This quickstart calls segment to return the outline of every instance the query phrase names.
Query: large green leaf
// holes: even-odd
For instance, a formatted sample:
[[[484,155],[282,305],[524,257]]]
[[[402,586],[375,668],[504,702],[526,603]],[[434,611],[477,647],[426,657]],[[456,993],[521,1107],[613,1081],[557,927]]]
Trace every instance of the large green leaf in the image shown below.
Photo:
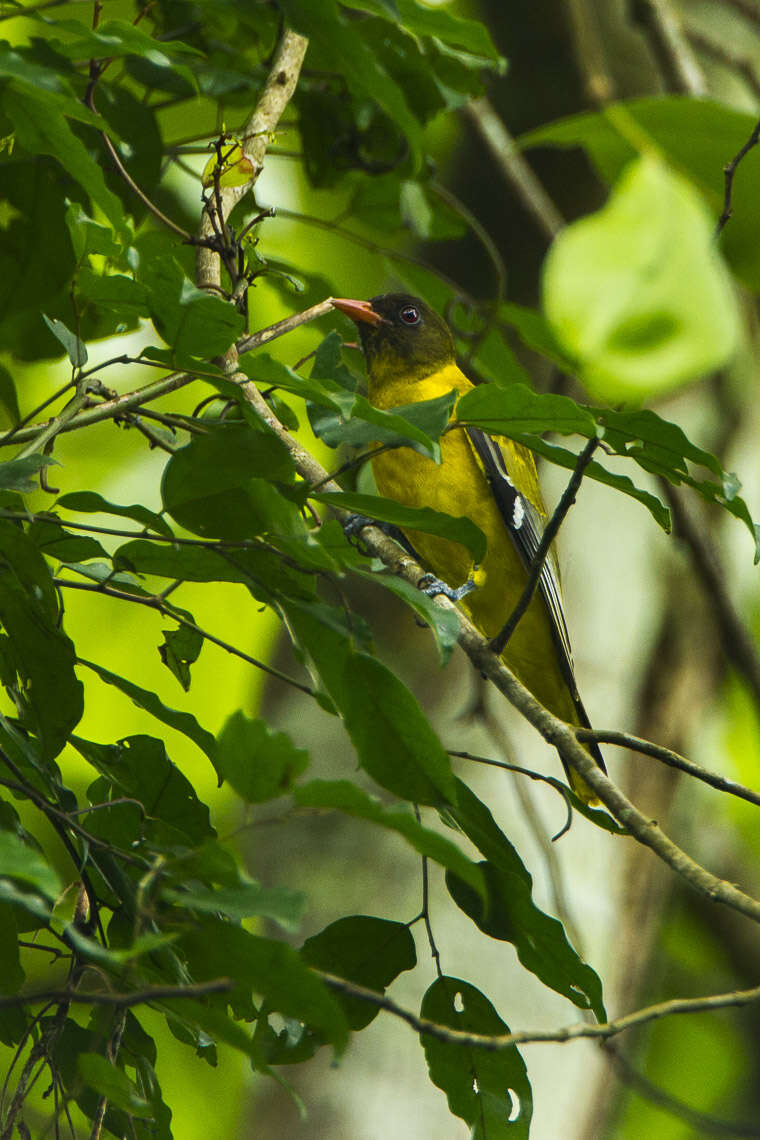
[[[355,653],[346,662],[339,706],[362,766],[380,785],[401,798],[417,803],[437,805],[448,802],[455,796],[455,784],[449,757],[411,692],[386,666],[367,654]]]
[[[84,665],[97,674],[104,682],[117,688],[132,700],[134,704],[148,712],[158,720],[190,738],[207,756],[216,768],[216,742],[214,737],[206,730],[201,727],[196,719],[191,713],[172,709],[165,705],[155,693],[143,688],[95,663],[80,659],[80,664]]]
[[[52,758],[58,754],[83,713],[83,688],[74,671],[75,655],[73,644],[59,627],[57,598],[48,566],[37,548],[17,525],[0,519],[0,620],[11,640],[14,665],[22,680],[21,695],[29,717],[29,727],[37,734],[46,758]]]
[[[301,956],[307,964],[381,993],[400,973],[414,968],[417,960],[414,942],[408,925],[366,915],[353,915],[339,919],[317,934],[306,940],[301,949]],[[379,1014],[379,1008],[365,1001],[341,995],[340,999],[351,1031],[364,1029]]]
[[[346,780],[332,781],[316,780],[297,787],[293,793],[295,803],[302,807],[335,811],[364,820],[402,835],[414,850],[455,873],[477,891],[484,890],[479,867],[448,838],[418,822],[406,808],[386,807],[355,785]]]
[[[273,732],[262,718],[251,719],[238,709],[228,718],[217,739],[216,756],[217,769],[243,799],[250,803],[265,801],[287,793],[294,781],[308,766],[308,751],[295,746],[288,735],[282,732]]]
[[[513,943],[523,966],[538,977],[543,983],[566,997],[578,1007],[591,1009],[600,1022],[606,1020],[600,980],[592,968],[583,961],[568,941],[562,924],[536,907],[532,897],[532,879],[513,846],[497,826],[489,810],[466,785],[458,780],[458,803],[451,813],[464,832],[487,858],[481,865],[487,886],[487,899],[478,898],[470,886],[447,874],[447,884],[454,901],[488,936]]]
[[[194,977],[197,981],[227,976],[234,982],[234,988],[227,997],[232,1005],[245,1009],[252,990],[263,997],[270,1006],[286,1016],[294,1018],[321,1031],[339,1053],[346,1044],[348,1027],[344,1012],[338,1000],[305,964],[296,951],[284,943],[254,935],[231,923],[202,916],[194,926],[182,935],[180,946],[188,957]]]
[[[471,1125],[473,1140],[528,1140],[532,1115],[532,1094],[525,1064],[516,1047],[495,1051],[440,1040],[424,1033],[421,1038],[431,1080],[446,1094],[450,1110]],[[508,1034],[509,1028],[483,993],[466,981],[445,976],[436,979],[423,998],[421,1015],[441,1025],[461,1031],[491,1036]]]
[[[620,104],[623,118],[602,112],[589,112],[571,116],[540,127],[521,137],[519,141],[523,147],[554,145],[565,147],[584,147],[603,178],[610,183],[614,182],[626,164],[636,157],[636,149],[643,132],[667,157],[675,169],[688,176],[703,194],[716,219],[722,208],[724,192],[724,168],[750,138],[756,122],[756,115],[707,99],[670,95],[633,99]],[[733,215],[721,238],[721,245],[734,272],[754,289],[760,287],[760,245],[756,204],[760,191],[760,165],[751,157],[741,165],[733,184]]]
[[[646,400],[722,367],[736,351],[739,327],[737,306],[727,274],[714,248],[711,220],[694,187],[660,160],[648,155],[632,163],[624,172],[603,209],[566,227],[556,238],[545,264],[543,280],[544,308],[558,340],[575,362],[584,385],[596,398],[611,403]]]
[[[487,540],[480,528],[468,518],[463,516],[454,517],[426,507],[420,508],[409,507],[387,498],[350,492],[325,492],[310,495],[315,500],[361,514],[367,517],[408,529],[436,535],[464,545],[471,553],[476,564],[481,562],[486,552]]]
[[[287,534],[300,534],[305,530],[295,505],[284,498],[270,480],[290,480],[293,467],[287,449],[270,431],[255,431],[246,425],[230,424],[220,426],[207,434],[196,436],[168,460],[162,482],[162,496],[165,509],[183,526],[205,536],[217,536],[233,539],[249,538],[263,531]]]

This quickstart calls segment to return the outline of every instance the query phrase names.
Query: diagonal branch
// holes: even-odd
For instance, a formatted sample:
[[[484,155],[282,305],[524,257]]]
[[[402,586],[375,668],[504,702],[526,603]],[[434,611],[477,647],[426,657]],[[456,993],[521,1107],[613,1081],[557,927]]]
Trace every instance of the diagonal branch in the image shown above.
[[[405,1021],[417,1032],[451,1044],[468,1046],[494,1052],[503,1051],[518,1045],[543,1042],[563,1043],[581,1038],[607,1039],[634,1027],[677,1014],[691,1014],[718,1009],[744,1006],[760,1001],[760,987],[694,998],[673,999],[637,1010],[612,1021],[596,1024],[584,1022],[557,1029],[517,1031],[493,1036],[459,1030],[419,1016],[401,1006],[387,995],[319,970],[313,970],[327,986],[335,991],[367,1002],[387,1011]]]
[[[647,818],[598,767],[577,738],[575,730],[545,709],[493,652],[489,643],[459,609],[440,594],[432,601],[440,608],[457,614],[460,628],[458,642],[479,671],[497,687],[512,704],[586,781],[615,818],[641,843],[648,847],[696,890],[713,901],[722,903],[760,923],[760,901],[707,871],[669,838],[655,822]],[[241,382],[241,388],[246,399],[289,450],[297,470],[310,485],[321,484],[325,491],[340,491],[317,460],[283,427],[254,384],[240,373],[233,378]],[[375,525],[362,528],[362,540],[373,555],[379,558],[390,570],[416,586],[425,570]],[[349,513],[336,509],[337,518],[345,518]]]
[[[261,172],[270,138],[294,92],[308,45],[307,40],[287,27],[283,32],[270,72],[259,100],[244,129],[242,143],[244,154],[251,162],[253,171],[250,181],[243,186],[220,187],[218,193],[220,217],[214,217],[208,209],[204,210],[198,237],[203,241],[213,238],[216,225],[223,228],[233,208],[246,192],[252,189]],[[201,289],[220,285],[220,263],[218,255],[211,248],[201,245],[198,250],[196,266],[196,282]]]

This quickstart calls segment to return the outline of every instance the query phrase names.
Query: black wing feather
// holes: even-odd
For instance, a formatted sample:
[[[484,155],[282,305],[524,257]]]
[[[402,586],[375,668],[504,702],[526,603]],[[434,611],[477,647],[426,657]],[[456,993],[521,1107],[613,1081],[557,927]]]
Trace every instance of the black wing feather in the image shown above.
[[[478,428],[468,427],[467,432],[510,537],[527,571],[532,566],[544,529],[542,518],[531,502],[516,489],[508,473],[503,454],[494,440]],[[554,558],[551,552],[542,565],[538,588],[550,618],[552,635],[555,645],[562,674],[573,700],[579,719],[583,726],[591,727],[579,695],[575,678],[570,641],[562,604],[559,580]],[[598,764],[605,770],[600,750],[594,743],[589,748]]]

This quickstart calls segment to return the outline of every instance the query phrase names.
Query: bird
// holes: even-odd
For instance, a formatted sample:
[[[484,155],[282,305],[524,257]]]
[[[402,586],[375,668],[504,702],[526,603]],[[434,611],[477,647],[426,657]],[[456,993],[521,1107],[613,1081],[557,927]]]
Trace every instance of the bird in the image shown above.
[[[468,517],[487,535],[487,552],[477,568],[465,545],[409,528],[402,533],[420,560],[440,581],[432,589],[453,595],[485,638],[492,639],[502,630],[523,592],[547,516],[532,451],[503,436],[490,436],[476,428],[469,427],[442,434],[440,464],[408,446],[382,450],[371,458],[378,494],[409,507],[429,507],[450,515]],[[455,341],[447,324],[423,299],[404,293],[388,293],[365,300],[332,298],[333,306],[354,321],[360,336],[368,374],[370,403],[384,410],[439,397],[456,389],[457,398],[474,387],[457,363]],[[502,653],[502,660],[546,709],[570,724],[591,728],[578,691],[563,604],[557,556],[553,546],[545,559],[533,598]],[[599,801],[586,781],[560,757],[573,790],[587,805]],[[584,745],[599,767],[606,771],[599,745]]]

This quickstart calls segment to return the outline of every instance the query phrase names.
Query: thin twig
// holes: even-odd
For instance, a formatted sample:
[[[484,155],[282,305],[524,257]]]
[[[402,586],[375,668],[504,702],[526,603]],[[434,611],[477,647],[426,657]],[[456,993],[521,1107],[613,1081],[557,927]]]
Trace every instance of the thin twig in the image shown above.
[[[17,995],[0,995],[0,1009],[45,1003],[62,1004],[66,1003],[126,1008],[155,1001],[183,998],[191,998],[225,992],[233,988],[234,983],[231,979],[222,977],[210,981],[179,986],[154,986],[128,993],[110,993],[106,991],[85,991],[73,989],[56,990],[52,989]]]
[[[210,379],[219,378],[217,373],[199,371],[174,372],[143,387],[101,402],[94,407],[80,412],[57,429],[64,433],[117,417],[126,412],[182,388],[196,379],[206,376]],[[298,326],[331,311],[331,299],[322,302],[243,339],[240,343],[239,352],[247,352],[281,336]],[[57,418],[13,432],[14,441],[19,443],[35,440],[40,433],[60,421]],[[0,447],[9,441],[9,434],[0,437]],[[118,357],[112,363],[129,363],[129,359]],[[157,366],[152,361],[138,361],[147,365]]]
[[[472,101],[465,106],[464,111],[479,133],[493,160],[509,188],[513,191],[550,242],[565,224],[564,219],[523,155],[500,117],[487,98],[483,97]]]
[[[61,587],[99,594],[143,605],[158,612],[181,625],[199,634],[206,640],[214,644],[251,665],[303,692],[309,696],[315,696],[314,690],[275,668],[264,663],[200,627],[181,615],[158,596],[145,597],[114,588],[104,583],[92,583],[72,581],[57,577],[53,577],[54,584]]]
[[[494,652],[500,655],[503,651],[522,617],[528,609],[540,579],[546,558],[563,520],[574,503],[585,472],[600,442],[597,437],[591,437],[579,455],[571,477],[563,494],[544,531],[531,564],[529,576],[523,591],[508,620],[500,632],[492,641],[491,646]]]
[[[750,150],[756,146],[760,140],[760,121],[759,119],[747,141],[730,161],[724,167],[724,196],[722,212],[716,225],[715,236],[717,238],[732,215],[733,209],[732,203],[733,185],[736,170],[739,164]]]
[[[245,126],[242,139],[243,152],[253,166],[250,181],[242,186],[220,188],[216,222],[211,216],[213,211],[205,208],[198,236],[201,240],[212,236],[216,223],[224,227],[233,207],[253,187],[261,172],[269,141],[294,93],[309,41],[289,28],[284,28],[265,86],[254,110]],[[220,267],[218,254],[201,245],[198,250],[196,265],[196,282],[199,288],[220,284]]]
[[[447,1043],[478,1048],[494,1052],[502,1051],[518,1045],[534,1043],[563,1043],[581,1038],[606,1039],[640,1025],[678,1014],[692,1014],[719,1009],[745,1006],[760,1000],[760,987],[694,998],[673,999],[637,1010],[612,1021],[601,1023],[579,1023],[553,1030],[527,1030],[492,1036],[459,1030],[421,1017],[401,1006],[387,995],[319,970],[312,970],[328,987],[340,993],[365,1001],[382,1009],[405,1021],[417,1032]]]
[[[620,746],[657,759],[671,767],[682,771],[721,791],[728,793],[760,806],[760,794],[738,783],[708,769],[670,749],[639,737],[620,731],[578,728],[575,736],[582,742],[595,742]]]

